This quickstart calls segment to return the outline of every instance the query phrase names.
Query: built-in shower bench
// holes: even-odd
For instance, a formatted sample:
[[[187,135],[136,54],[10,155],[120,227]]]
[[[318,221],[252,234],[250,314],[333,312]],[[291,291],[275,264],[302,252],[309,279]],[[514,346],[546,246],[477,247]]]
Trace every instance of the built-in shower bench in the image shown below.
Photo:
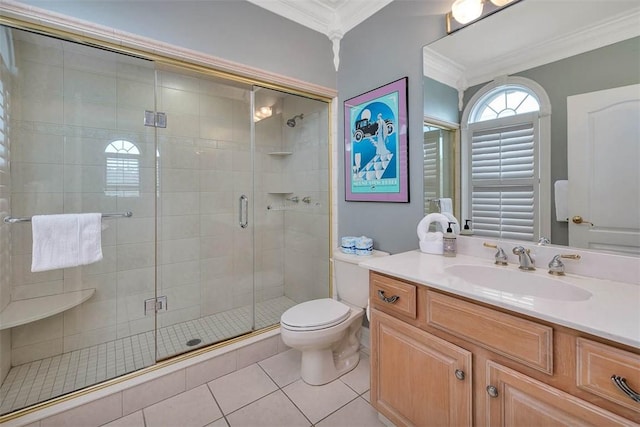
[[[60,313],[76,306],[86,301],[95,293],[95,288],[83,290],[33,298],[14,301],[10,302],[0,313],[0,330],[6,329],[32,322]]]

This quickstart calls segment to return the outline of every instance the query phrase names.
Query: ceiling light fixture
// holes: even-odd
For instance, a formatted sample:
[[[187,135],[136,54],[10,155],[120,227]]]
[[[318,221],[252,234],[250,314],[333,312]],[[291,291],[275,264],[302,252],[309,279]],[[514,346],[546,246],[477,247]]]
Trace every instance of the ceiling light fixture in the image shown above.
[[[483,9],[483,0],[455,0],[452,6],[451,12],[455,20],[462,24],[466,24],[480,17],[482,13]]]
[[[505,6],[516,3],[521,0],[455,0],[452,5],[451,12],[447,14],[447,32],[450,33],[459,29],[470,23],[487,16],[498,11]]]
[[[268,106],[263,106],[265,107],[261,107],[255,111],[254,116],[254,122],[257,122],[261,120],[272,116],[273,112],[273,111],[272,107]]]
[[[496,6],[501,7],[506,5],[512,1],[513,0],[489,0]]]

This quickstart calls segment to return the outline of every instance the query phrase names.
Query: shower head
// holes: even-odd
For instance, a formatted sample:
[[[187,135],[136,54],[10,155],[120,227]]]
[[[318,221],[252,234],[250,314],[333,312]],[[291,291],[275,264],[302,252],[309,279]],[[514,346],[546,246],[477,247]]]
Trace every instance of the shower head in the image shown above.
[[[292,127],[292,128],[296,126],[296,120],[297,118],[302,119],[304,118],[302,113],[298,115],[296,115],[290,119],[286,121],[287,126]]]

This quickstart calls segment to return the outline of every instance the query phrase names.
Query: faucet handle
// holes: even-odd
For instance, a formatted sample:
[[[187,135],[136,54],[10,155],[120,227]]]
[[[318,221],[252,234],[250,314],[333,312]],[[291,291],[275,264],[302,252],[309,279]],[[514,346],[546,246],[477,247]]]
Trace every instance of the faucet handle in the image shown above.
[[[512,249],[513,253],[519,257],[519,269],[521,270],[530,271],[535,270],[535,259],[531,255],[530,249],[526,249],[522,246],[517,246]]]
[[[540,237],[537,244],[539,245],[537,246],[543,246],[551,243],[551,242],[548,238],[544,237]]]
[[[497,251],[494,257],[495,259],[495,264],[500,265],[506,265],[508,264],[507,260],[507,256],[503,249],[498,246],[495,244],[485,242],[484,241],[483,246],[495,249],[497,249]]]
[[[564,264],[561,260],[561,258],[578,260],[582,257],[578,254],[559,254],[555,255],[548,265],[549,269],[548,273],[554,275],[565,275],[564,268]]]

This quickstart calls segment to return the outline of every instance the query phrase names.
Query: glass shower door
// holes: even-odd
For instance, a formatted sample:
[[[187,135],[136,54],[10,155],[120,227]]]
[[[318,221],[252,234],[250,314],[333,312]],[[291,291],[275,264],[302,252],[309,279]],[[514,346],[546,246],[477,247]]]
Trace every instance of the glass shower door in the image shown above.
[[[166,301],[166,308],[158,311],[158,359],[238,336],[253,330],[254,277],[253,270],[254,249],[253,198],[253,154],[250,87],[219,79],[206,74],[159,64],[157,73],[158,111],[166,114],[166,128],[158,128],[158,254],[157,258],[158,284],[158,297]]]
[[[0,311],[13,304],[39,303],[53,314],[4,329],[0,351],[0,408],[4,413],[59,396],[155,364],[154,314],[144,316],[144,300],[155,296],[155,129],[143,127],[144,109],[154,109],[154,62],[20,30],[2,27],[0,78],[6,117],[2,151],[10,157],[10,179],[2,196],[4,209],[13,217],[29,218],[35,215],[103,213],[101,238],[102,260],[90,264],[32,272],[32,223],[28,221],[8,225],[0,253],[11,257],[9,268],[3,271],[0,280]],[[74,300],[75,295],[90,295],[89,299]]]

